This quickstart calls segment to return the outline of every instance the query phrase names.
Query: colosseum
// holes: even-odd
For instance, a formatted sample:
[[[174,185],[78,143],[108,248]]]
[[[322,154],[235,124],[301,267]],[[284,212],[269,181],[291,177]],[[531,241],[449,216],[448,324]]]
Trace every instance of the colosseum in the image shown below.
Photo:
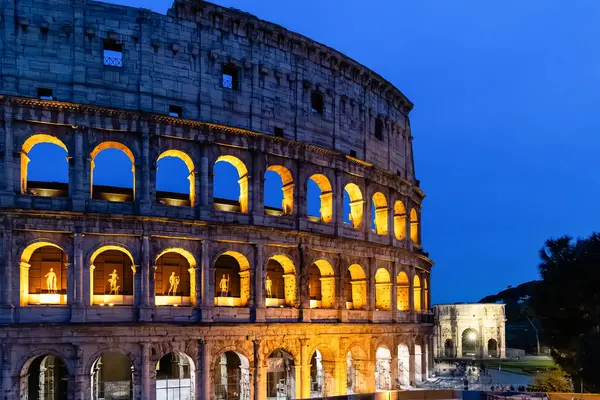
[[[409,115],[413,104],[384,78],[335,50],[252,15],[199,0],[177,0],[165,15],[142,9],[83,0],[0,0],[0,375],[1,399],[182,399],[249,400],[311,398],[350,393],[365,393],[417,386],[427,378],[433,361],[433,321],[430,309],[430,273],[433,264],[421,246],[420,221],[424,195],[415,176]],[[128,188],[95,181],[110,164],[100,161],[103,152],[113,151],[126,158]],[[63,169],[66,179],[36,179],[33,169]],[[180,192],[165,190],[160,180],[181,178],[186,183]],[[183,176],[163,169],[167,161],[181,164]],[[214,195],[222,187],[236,191],[232,198]],[[48,158],[37,150],[51,148],[58,158]],[[233,176],[216,171],[220,165],[230,168]],[[275,191],[264,190],[268,180],[278,185]]]

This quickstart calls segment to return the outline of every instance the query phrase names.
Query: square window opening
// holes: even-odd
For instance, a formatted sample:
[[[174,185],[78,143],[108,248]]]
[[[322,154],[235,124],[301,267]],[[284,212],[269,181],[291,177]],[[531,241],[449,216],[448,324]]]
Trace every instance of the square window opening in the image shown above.
[[[279,137],[284,137],[284,129],[280,127],[274,127],[274,136]]]
[[[312,92],[311,99],[311,111],[314,113],[320,114],[324,114],[324,97],[322,93],[316,92]]]
[[[118,43],[113,40],[105,40],[104,43],[103,53],[104,63],[105,66],[119,67],[123,67],[122,48],[122,44]]]
[[[354,150],[350,150],[350,156],[356,158],[357,158],[357,152]]]
[[[169,107],[169,116],[177,118],[182,118],[182,116],[183,110],[181,106],[171,105]]]
[[[377,118],[375,124],[375,137],[379,140],[383,140],[383,121],[379,118]]]
[[[48,88],[38,88],[37,91],[37,95],[40,100],[54,100],[53,94],[53,90]]]
[[[231,64],[223,65],[222,72],[222,86],[227,89],[238,90],[239,86],[238,69],[235,65]]]

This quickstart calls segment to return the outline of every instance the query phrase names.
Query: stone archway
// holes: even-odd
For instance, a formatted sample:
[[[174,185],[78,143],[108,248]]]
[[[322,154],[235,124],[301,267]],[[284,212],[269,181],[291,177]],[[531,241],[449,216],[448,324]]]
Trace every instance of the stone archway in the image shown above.
[[[479,334],[474,328],[468,328],[463,331],[461,337],[462,357],[478,357],[478,352],[480,341]]]
[[[372,206],[374,211],[373,220],[376,235],[388,235],[388,205],[387,200],[384,194],[380,192],[376,192],[372,198]]]
[[[20,374],[20,389],[21,397],[30,400],[60,400],[67,399],[68,395],[68,370],[66,365],[62,358],[54,355],[47,354],[34,357],[27,361]]]
[[[215,300],[214,300],[216,306],[242,307],[247,307],[250,297],[251,288],[250,277],[250,264],[247,258],[239,252],[233,251],[226,251],[216,258],[214,268],[215,277],[214,282]]]
[[[224,211],[231,211],[235,212],[248,213],[249,185],[249,176],[247,167],[239,158],[229,155],[223,155],[218,157],[213,166],[213,172],[215,176],[213,184],[213,191],[216,186],[227,187],[230,183],[219,182],[221,174],[214,171],[218,163],[226,163],[232,166],[237,172],[238,177],[237,184],[239,188],[239,195],[236,200],[230,199],[217,198],[213,194],[213,201],[215,210]]]
[[[171,149],[163,152],[159,155],[156,161],[157,170],[156,185],[156,201],[161,204],[177,206],[194,206],[196,197],[195,178],[195,167],[193,162],[189,155],[180,150],[175,149]],[[158,190],[160,185],[167,176],[162,176],[161,180],[159,176],[160,161],[166,158],[177,159],[184,163],[188,173],[187,177],[185,177],[188,181],[188,193],[174,192],[172,191]]]
[[[404,344],[400,344],[397,349],[398,353],[398,378],[400,385],[406,387],[410,386],[410,353],[408,345]]]
[[[42,304],[63,305],[67,305],[67,256],[63,248],[53,243],[44,241],[40,241],[29,245],[23,252],[21,256],[20,271],[20,306]]]
[[[68,181],[69,177],[68,150],[67,146],[57,137],[45,134],[35,134],[27,139],[23,144],[21,153],[20,182],[20,189],[22,194],[30,194],[35,196],[56,197],[68,197],[69,187]],[[31,180],[30,169],[39,174],[49,162],[52,163],[54,168],[61,164],[65,175],[61,177],[54,176],[50,179],[46,178],[42,179]],[[29,163],[33,161],[33,167]],[[64,154],[60,149],[64,150]]]
[[[121,353],[108,351],[103,353],[94,361],[91,371],[91,386],[92,400],[117,399],[122,400],[133,399],[133,366],[128,358]]]
[[[294,182],[291,172],[283,166],[279,165],[270,165],[265,172],[265,183],[263,188],[266,196],[268,184],[271,188],[275,185],[279,186],[281,190],[281,201],[279,207],[279,204],[268,206],[267,203],[271,203],[265,199],[265,214],[270,214],[288,216],[293,215],[294,209]],[[279,182],[275,182],[274,177],[277,177]]]
[[[317,186],[320,193],[318,202],[319,208],[316,219],[317,220],[324,223],[331,223],[333,219],[333,195],[332,186],[328,178],[322,174],[314,174],[309,179],[307,183],[307,201],[312,201],[312,194],[313,190],[310,189],[311,195],[308,195],[309,189],[311,182]],[[309,217],[311,214],[310,207],[307,206]]]
[[[391,372],[391,362],[392,358],[391,351],[387,347],[381,346],[376,350],[375,380],[375,385],[376,391],[386,391],[392,389]]]
[[[277,349],[271,353],[267,359],[267,400],[279,400],[296,398],[296,376],[294,359],[292,355],[283,349]]]
[[[493,339],[489,339],[487,344],[488,356],[494,358],[499,358],[500,356],[498,347],[498,343],[495,339],[491,338]]]
[[[362,193],[358,185],[354,183],[349,183],[344,187],[343,202],[344,212],[349,211],[347,215],[344,215],[344,222],[351,224],[354,229],[360,229],[362,225],[364,209],[364,202]]]
[[[173,351],[163,356],[156,365],[156,399],[169,400],[194,399],[195,366],[190,356],[177,351]]]
[[[446,339],[445,343],[444,344],[444,356],[450,358],[454,358],[455,356],[455,348],[454,343],[452,339]]]
[[[216,363],[214,367],[214,390],[215,400],[250,400],[250,379],[249,362],[247,358],[240,353],[232,351],[228,351],[220,354],[216,359]]]

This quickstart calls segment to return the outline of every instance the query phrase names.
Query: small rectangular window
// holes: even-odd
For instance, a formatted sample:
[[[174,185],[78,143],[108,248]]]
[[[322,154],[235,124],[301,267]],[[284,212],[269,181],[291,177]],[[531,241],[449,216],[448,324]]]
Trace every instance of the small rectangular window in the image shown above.
[[[122,45],[113,40],[105,40],[104,43],[104,52],[103,50],[104,64],[106,66],[119,67],[123,67],[122,58]]]
[[[283,137],[284,135],[284,129],[280,127],[274,127],[274,135],[278,137]]]
[[[38,98],[41,100],[53,100],[53,90],[48,88],[38,88],[37,91]]]
[[[350,150],[350,156],[356,158],[357,156],[357,154],[355,150]]]
[[[375,137],[379,140],[383,140],[383,123],[382,119],[378,118],[375,123]]]
[[[311,111],[314,113],[321,114],[321,116],[324,112],[324,97],[322,93],[316,92],[312,92],[311,99]]]
[[[222,86],[227,89],[238,90],[239,88],[238,69],[235,65],[229,64],[225,64],[227,65],[223,65],[222,72]]]
[[[183,110],[182,107],[173,105],[170,105],[169,108],[169,116],[177,118],[182,118],[182,114]]]

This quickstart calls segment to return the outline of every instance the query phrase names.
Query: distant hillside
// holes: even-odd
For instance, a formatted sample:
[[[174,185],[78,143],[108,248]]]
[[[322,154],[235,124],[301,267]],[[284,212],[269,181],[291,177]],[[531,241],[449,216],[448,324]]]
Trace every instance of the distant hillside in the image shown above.
[[[530,298],[534,295],[535,288],[539,281],[529,281],[514,287],[510,287],[496,294],[487,296],[479,301],[482,303],[501,303],[505,304],[506,316],[506,343],[507,347],[524,349],[528,351],[535,351],[536,343],[534,331],[530,323],[524,315],[523,310],[527,308]],[[539,327],[537,323],[533,317],[532,321]]]

